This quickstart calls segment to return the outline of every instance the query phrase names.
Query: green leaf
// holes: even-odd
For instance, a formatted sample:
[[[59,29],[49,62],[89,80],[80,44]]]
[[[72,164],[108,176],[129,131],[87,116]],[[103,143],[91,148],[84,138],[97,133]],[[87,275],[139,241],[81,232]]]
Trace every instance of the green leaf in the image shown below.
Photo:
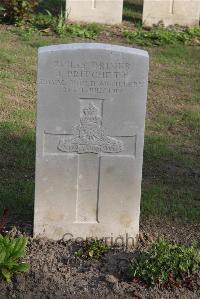
[[[20,263],[19,258],[24,256],[27,243],[28,239],[25,237],[20,237],[15,239],[11,239],[7,236],[3,237],[0,234],[0,276],[1,276],[6,279],[7,282],[9,282],[14,272],[24,272],[28,270],[30,266],[26,263]]]
[[[11,281],[12,274],[8,269],[4,268],[3,269],[2,267],[1,272],[3,276],[9,284],[10,280]]]
[[[30,269],[30,265],[27,263],[20,263],[22,264],[18,264],[18,265],[14,267],[14,270],[18,272],[25,272],[29,270]]]
[[[6,256],[6,252],[3,250],[1,250],[0,255],[0,265],[3,264],[4,261]]]
[[[92,250],[90,250],[89,253],[88,253],[90,257],[93,257],[94,253],[94,251]]]

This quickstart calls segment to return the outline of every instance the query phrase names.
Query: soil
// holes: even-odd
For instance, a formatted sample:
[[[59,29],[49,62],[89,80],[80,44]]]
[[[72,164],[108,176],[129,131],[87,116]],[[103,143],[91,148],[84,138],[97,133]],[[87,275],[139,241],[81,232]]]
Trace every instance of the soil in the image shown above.
[[[200,233],[198,225],[189,224],[174,223],[174,227],[171,223],[157,223],[147,219],[142,221],[140,231],[139,240],[136,246],[128,249],[120,247],[114,247],[109,249],[99,260],[91,259],[82,259],[75,254],[83,244],[72,241],[53,241],[45,239],[36,239],[30,238],[27,250],[27,254],[23,261],[31,263],[31,270],[27,273],[14,275],[12,282],[8,284],[4,281],[0,279],[0,298],[153,298],[151,299],[160,298],[200,298],[200,275],[195,275],[185,278],[180,285],[172,285],[163,287],[159,286],[150,287],[138,281],[130,281],[127,274],[130,263],[141,250],[145,250],[150,246],[152,242],[158,238],[163,237],[171,241],[188,245],[195,241],[200,240]],[[18,228],[13,228],[8,233],[13,237],[21,234],[26,231],[26,235],[31,235],[31,225]]]

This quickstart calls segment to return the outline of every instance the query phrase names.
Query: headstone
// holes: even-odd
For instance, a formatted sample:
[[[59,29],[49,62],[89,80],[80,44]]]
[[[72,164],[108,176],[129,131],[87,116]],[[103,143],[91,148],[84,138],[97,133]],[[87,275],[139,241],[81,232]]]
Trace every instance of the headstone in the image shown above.
[[[67,19],[72,21],[91,22],[110,24],[117,24],[122,22],[122,20],[123,0],[66,0],[66,15]]]
[[[108,237],[129,236],[135,238],[139,229],[139,219],[143,150],[145,112],[147,92],[148,56],[146,51],[118,46],[88,43],[89,44],[74,44],[43,47],[39,49],[38,76],[37,125],[36,180],[34,234],[58,240],[68,233],[74,238],[98,237],[96,238]]]
[[[200,0],[164,0],[166,1],[160,0],[144,0],[143,9],[143,25],[148,26],[156,25],[161,22],[166,26],[173,25],[190,26],[199,25],[200,9]]]

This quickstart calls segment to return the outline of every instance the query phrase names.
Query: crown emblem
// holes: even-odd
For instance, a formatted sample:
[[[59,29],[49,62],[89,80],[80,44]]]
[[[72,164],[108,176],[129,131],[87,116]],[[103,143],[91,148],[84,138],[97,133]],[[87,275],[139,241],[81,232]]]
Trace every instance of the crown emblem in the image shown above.
[[[89,103],[87,106],[82,109],[82,114],[80,120],[81,123],[97,123],[101,122],[102,119],[101,118],[99,115],[99,111],[98,108],[93,105],[94,104]]]
[[[104,152],[111,153],[117,153],[123,151],[123,142],[112,137],[106,136],[104,129],[102,125],[102,118],[99,114],[99,109],[91,103],[90,103],[82,109],[80,115],[80,123],[73,127],[73,135],[69,137],[65,137],[60,140],[57,148],[61,151],[66,152],[89,153],[100,153]]]

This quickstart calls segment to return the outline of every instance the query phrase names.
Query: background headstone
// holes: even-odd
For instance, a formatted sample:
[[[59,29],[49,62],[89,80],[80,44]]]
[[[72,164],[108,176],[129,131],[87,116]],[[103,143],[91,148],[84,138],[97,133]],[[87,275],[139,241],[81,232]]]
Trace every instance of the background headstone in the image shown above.
[[[93,22],[109,24],[117,24],[122,22],[122,20],[123,0],[66,0],[66,15],[68,19],[69,20],[74,21],[89,22]]]
[[[126,233],[131,237],[135,237],[139,229],[139,220],[143,149],[145,112],[147,92],[148,54],[144,51],[125,47],[91,43],[89,44],[81,44],[59,45],[39,48],[38,76],[37,125],[36,174],[36,185],[34,231],[35,235],[41,235],[60,240],[65,234],[71,234],[75,237],[116,237],[120,235],[125,237]]]
[[[164,0],[166,1],[160,0],[144,0],[143,9],[143,24],[147,26],[157,25],[160,21],[166,26],[173,25],[179,24],[177,25],[188,26],[199,25],[200,9],[200,0]]]

